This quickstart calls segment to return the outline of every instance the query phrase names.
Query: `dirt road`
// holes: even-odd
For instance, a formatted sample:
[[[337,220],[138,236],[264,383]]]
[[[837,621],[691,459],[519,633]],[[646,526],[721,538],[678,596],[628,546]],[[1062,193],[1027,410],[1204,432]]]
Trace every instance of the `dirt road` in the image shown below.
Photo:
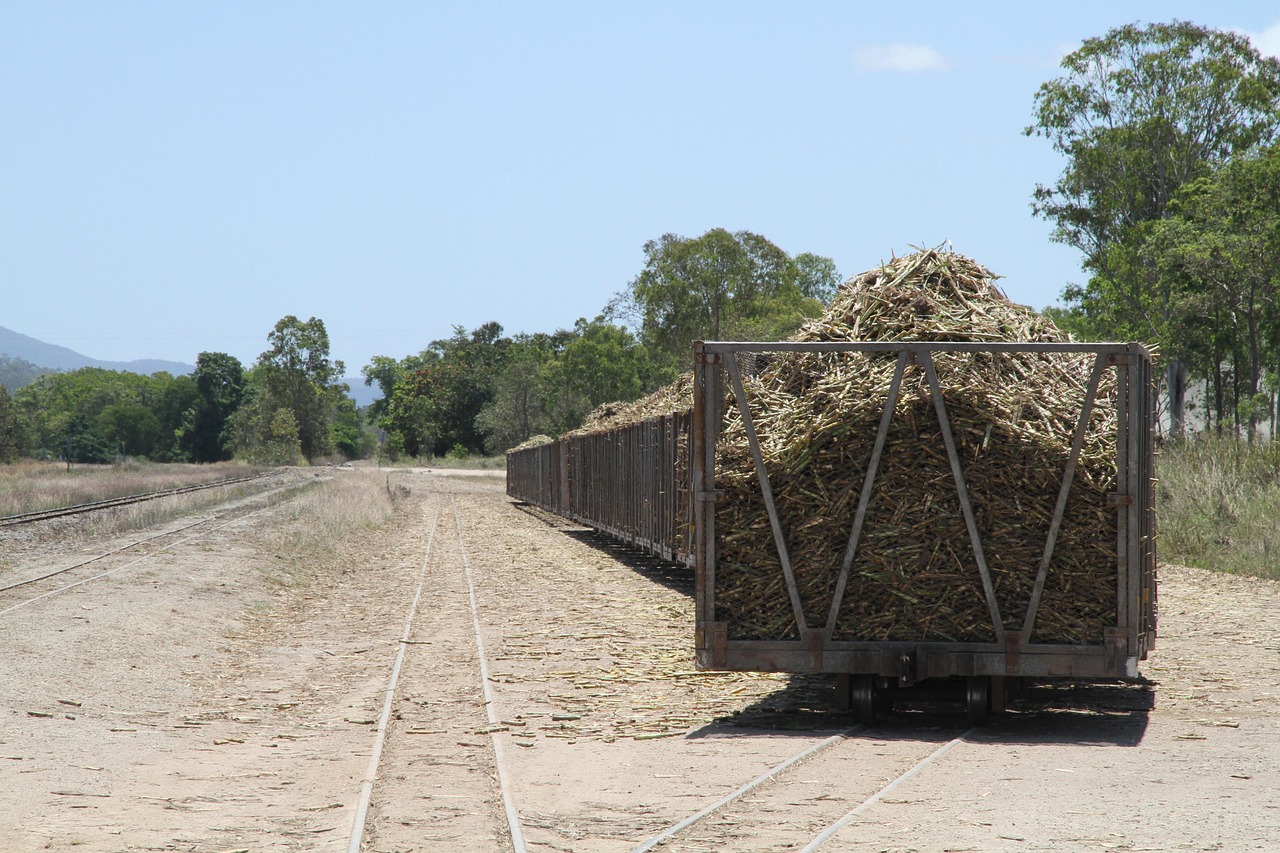
[[[691,654],[691,579],[684,572],[617,551],[595,535],[512,505],[497,477],[406,471],[391,476],[397,506],[390,527],[341,542],[334,560],[309,568],[282,567],[260,533],[281,522],[271,508],[122,568],[102,580],[5,612],[18,598],[0,598],[0,849],[7,851],[345,851],[357,836],[366,851],[496,851],[513,849],[500,778],[529,851],[630,851],[808,746],[845,732],[847,737],[655,849],[798,851],[818,832],[954,739],[947,752],[877,799],[822,846],[823,851],[1280,850],[1280,731],[1280,591],[1272,584],[1164,566],[1159,646],[1144,670],[1152,685],[1033,689],[1022,707],[985,730],[966,732],[960,707],[913,707],[866,731],[829,706],[834,693],[823,679],[694,672]],[[73,559],[69,546],[8,551],[0,540],[0,585]],[[353,832],[393,668],[404,650],[362,833]],[[489,676],[485,700],[475,631],[477,621]],[[87,556],[108,543],[83,540],[73,550]]]

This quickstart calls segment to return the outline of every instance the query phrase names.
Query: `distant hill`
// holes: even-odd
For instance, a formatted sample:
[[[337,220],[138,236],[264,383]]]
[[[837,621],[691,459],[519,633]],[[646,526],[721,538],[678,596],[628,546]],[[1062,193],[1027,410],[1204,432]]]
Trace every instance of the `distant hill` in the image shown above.
[[[176,375],[191,374],[195,369],[194,365],[163,360],[145,359],[123,362],[105,361],[88,357],[66,347],[50,344],[0,326],[0,357],[7,357],[19,363],[9,365],[16,371],[20,368],[44,368],[36,371],[22,370],[24,382],[13,384],[11,391],[43,372],[76,370],[86,366],[148,375],[163,371]],[[362,408],[382,396],[378,386],[366,386],[361,376],[343,378],[350,388],[350,395]]]
[[[344,377],[342,381],[349,385],[349,395],[356,403],[358,407],[365,407],[383,396],[381,390],[377,385],[369,386],[365,385],[362,375],[354,377]]]
[[[56,370],[74,370],[86,367],[92,367],[150,375],[155,372],[166,371],[174,375],[187,374],[194,371],[194,365],[177,362],[153,359],[143,359],[126,362],[106,361],[85,356],[66,347],[47,343],[0,326],[0,354],[20,359],[35,365]]]

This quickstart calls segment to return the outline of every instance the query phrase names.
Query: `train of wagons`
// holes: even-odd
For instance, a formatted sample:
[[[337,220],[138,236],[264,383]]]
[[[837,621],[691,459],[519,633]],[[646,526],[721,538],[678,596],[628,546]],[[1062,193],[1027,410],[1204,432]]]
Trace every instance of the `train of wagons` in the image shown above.
[[[695,574],[696,618],[694,632],[697,666],[709,670],[834,673],[840,705],[868,722],[897,698],[933,688],[963,701],[972,724],[984,724],[1026,680],[1102,681],[1135,679],[1156,637],[1156,578],[1153,452],[1156,418],[1151,354],[1138,344],[1031,343],[782,343],[702,342],[695,344],[692,407],[508,452],[507,489],[509,496],[586,525],[659,557],[689,565]],[[990,570],[981,557],[987,527],[1009,523],[1007,518],[978,518],[971,506],[975,484],[965,483],[965,463],[948,428],[946,388],[932,372],[932,401],[938,412],[942,441],[928,450],[948,462],[973,548],[972,586],[985,596],[992,617],[982,637],[949,639],[896,627],[891,637],[862,636],[833,628],[849,622],[847,589],[855,560],[847,557],[829,591],[832,619],[808,619],[797,580],[804,568],[790,563],[788,549],[804,525],[780,512],[755,425],[770,415],[743,394],[742,364],[788,353],[852,353],[897,360],[900,365],[929,365],[944,353],[973,353],[998,358],[1003,353],[1069,354],[1092,359],[1095,373],[1078,430],[1082,433],[1091,408],[1105,407],[1114,425],[1114,477],[1094,535],[1104,541],[1115,565],[1106,567],[1106,622],[1071,642],[1043,642],[1031,631],[1036,609],[1051,606],[1040,594],[1053,577],[1053,542],[1072,497],[1071,456],[1057,492],[1041,564],[1025,567],[1036,583],[1025,619],[999,615]],[[751,616],[752,598],[738,595],[730,608],[717,575],[730,569],[717,561],[734,529],[725,529],[726,489],[721,488],[724,431],[731,418],[751,451],[737,463],[754,473],[752,498],[764,507],[758,534],[776,545],[762,569],[758,602],[762,610],[771,597],[795,603],[793,620],[775,634],[735,629],[733,620]],[[873,492],[877,466],[888,456],[926,450],[887,440],[897,389],[884,400],[878,431],[862,436],[872,449],[869,471],[856,473],[864,491]],[[831,545],[850,554],[872,535],[865,499],[850,522],[849,539]],[[1106,396],[1096,393],[1100,375],[1111,390]]]

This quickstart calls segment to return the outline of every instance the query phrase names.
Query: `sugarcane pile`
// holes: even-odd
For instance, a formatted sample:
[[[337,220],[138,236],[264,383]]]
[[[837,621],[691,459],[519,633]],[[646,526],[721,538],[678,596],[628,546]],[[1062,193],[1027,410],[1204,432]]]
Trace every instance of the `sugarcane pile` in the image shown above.
[[[904,376],[834,634],[836,640],[991,641],[992,621],[924,370],[909,365]],[[1093,355],[1049,354],[936,353],[934,363],[1004,625],[1011,632],[1022,627],[1092,366]],[[897,356],[855,353],[777,353],[743,379],[809,628],[825,625]],[[917,341],[1058,342],[1068,340],[1046,317],[1006,299],[986,269],[961,255],[930,249],[905,256],[847,281],[822,318],[808,323],[795,338],[802,341]],[[1116,523],[1105,497],[1115,487],[1115,372],[1104,371],[1032,635],[1033,642],[1100,643],[1104,626],[1116,624]],[[717,508],[716,619],[727,621],[731,639],[796,639],[799,635],[741,416],[728,402],[717,454],[716,487],[725,493]]]

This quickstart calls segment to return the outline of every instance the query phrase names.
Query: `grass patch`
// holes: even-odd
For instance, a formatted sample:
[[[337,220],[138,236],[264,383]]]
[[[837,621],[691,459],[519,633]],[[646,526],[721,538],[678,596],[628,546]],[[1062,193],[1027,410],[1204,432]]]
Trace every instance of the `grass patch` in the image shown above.
[[[261,547],[275,558],[283,572],[274,579],[288,586],[299,581],[310,571],[336,564],[360,550],[368,535],[384,528],[394,517],[397,503],[408,496],[408,489],[393,482],[391,475],[370,471],[345,471],[315,482],[312,486],[278,507],[272,523],[255,534]]]
[[[207,465],[154,463],[130,460],[117,465],[74,465],[69,470],[65,464],[54,462],[23,461],[8,465],[0,465],[0,516],[13,515],[210,482],[235,477],[251,476],[264,470],[239,463],[222,463]]]
[[[1280,578],[1280,444],[1272,442],[1250,444],[1240,441],[1203,437],[1163,449],[1157,460],[1157,506],[1159,521],[1158,555],[1164,561],[1246,575]]]

